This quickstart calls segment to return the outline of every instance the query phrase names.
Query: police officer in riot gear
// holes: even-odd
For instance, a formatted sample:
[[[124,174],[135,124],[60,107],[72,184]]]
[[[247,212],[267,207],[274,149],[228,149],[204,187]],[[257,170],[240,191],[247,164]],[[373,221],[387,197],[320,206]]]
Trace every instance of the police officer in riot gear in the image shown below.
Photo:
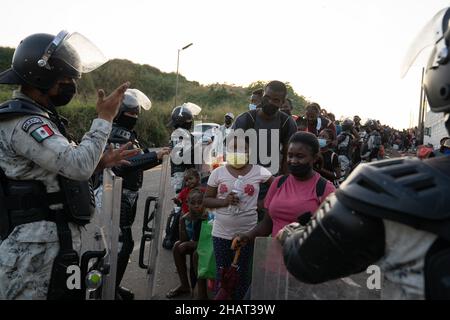
[[[120,235],[119,240],[122,245],[117,262],[117,281],[116,279],[117,290],[116,294],[119,299],[129,300],[134,298],[133,293],[129,290],[119,286],[126,270],[131,253],[133,252],[134,244],[131,227],[135,220],[138,196],[143,183],[143,172],[156,166],[162,163],[162,157],[170,152],[170,148],[164,148],[157,152],[151,151],[147,149],[142,150],[139,155],[129,158],[130,165],[117,167],[113,168],[113,172],[117,175],[123,178],[122,187],[120,227]],[[108,143],[113,145],[118,148],[131,142],[131,149],[141,149],[137,134],[134,130],[135,125],[142,110],[150,110],[151,106],[151,102],[145,94],[136,89],[128,89],[125,93],[124,98],[117,115],[114,120]]]
[[[176,193],[180,192],[183,186],[184,176],[185,171],[190,168],[195,168],[194,159],[194,143],[195,145],[194,137],[190,131],[193,125],[193,115],[190,109],[184,105],[173,108],[171,116],[171,124],[175,130],[174,131],[171,136],[170,146],[173,147],[171,159],[171,183]],[[186,152],[190,153],[187,156]]]
[[[337,147],[339,163],[341,168],[341,181],[344,181],[350,172],[352,166],[352,162],[354,146],[354,142],[355,138],[353,134],[354,122],[350,119],[345,119],[342,124],[342,131],[337,138]]]
[[[112,121],[116,115],[128,83],[122,85],[106,98],[103,90],[99,90],[96,108],[98,116],[78,146],[69,140],[65,127],[67,123],[58,115],[56,107],[68,104],[76,92],[76,81],[83,73],[90,72],[106,62],[104,56],[90,41],[80,34],[63,31],[56,36],[45,34],[34,34],[24,39],[15,50],[11,68],[0,74],[0,83],[19,85],[19,90],[15,91],[12,99],[0,104],[0,282],[0,299],[83,299],[84,294],[79,290],[68,290],[66,280],[68,276],[67,268],[72,265],[78,265],[81,240],[81,226],[88,224],[94,208],[93,197],[88,181],[94,172],[124,161],[124,157],[135,155],[135,151],[127,151],[123,148],[108,152],[102,156],[111,128]]]
[[[380,148],[382,144],[382,140],[377,122],[374,120],[368,119],[365,124],[367,134],[365,138],[365,145],[362,152],[362,158],[369,162],[379,159],[379,154]]]
[[[305,227],[294,225],[288,226],[278,235],[284,246],[284,261],[289,271],[302,282],[319,283],[364,271],[369,265],[376,264],[383,270],[384,280],[381,293],[384,299],[450,299],[450,204],[448,195],[450,191],[450,156],[422,161],[410,158],[395,159],[359,166],[337,192],[326,200],[316,213],[315,218]],[[406,63],[405,72],[423,47],[421,43],[434,46],[424,76],[424,90],[432,112],[444,112],[447,116],[445,126],[450,133],[450,90],[449,31],[450,7],[438,13],[420,34]]]
[[[185,171],[196,166],[194,162],[195,139],[190,131],[193,126],[194,112],[201,112],[200,107],[189,103],[184,104],[176,107],[172,110],[170,124],[174,130],[171,135],[170,141],[171,153],[170,161],[171,167],[171,185],[175,193],[178,194],[184,186],[184,179]],[[166,249],[171,250],[174,244],[178,239],[178,225],[181,209],[177,204],[172,211],[166,223],[166,232],[162,246]],[[202,139],[197,142],[201,147]]]

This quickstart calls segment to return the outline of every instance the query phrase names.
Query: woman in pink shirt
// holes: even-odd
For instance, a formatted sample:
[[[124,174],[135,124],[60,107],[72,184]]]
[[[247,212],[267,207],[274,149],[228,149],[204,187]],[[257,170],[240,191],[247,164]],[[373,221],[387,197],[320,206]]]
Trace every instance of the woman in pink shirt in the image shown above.
[[[285,226],[291,223],[300,221],[315,214],[321,203],[329,194],[334,192],[335,188],[331,182],[321,177],[318,173],[313,170],[313,164],[317,159],[319,151],[319,144],[315,135],[305,132],[297,132],[291,137],[288,148],[287,161],[289,172],[288,177],[278,176],[271,185],[265,200],[265,207],[268,211],[261,222],[249,232],[241,234],[237,236],[238,240],[243,245],[250,241],[252,242],[257,237],[268,236],[271,234],[274,238],[279,231]]]

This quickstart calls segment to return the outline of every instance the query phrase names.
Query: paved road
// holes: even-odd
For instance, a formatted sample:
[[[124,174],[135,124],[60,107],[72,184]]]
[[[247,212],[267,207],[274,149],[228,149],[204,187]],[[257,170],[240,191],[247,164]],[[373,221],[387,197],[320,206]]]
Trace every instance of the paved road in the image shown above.
[[[135,293],[136,299],[147,299],[148,282],[147,277],[146,270],[141,269],[138,264],[139,258],[139,251],[143,220],[143,215],[146,197],[150,195],[159,196],[159,185],[161,170],[160,166],[148,171],[144,175],[144,183],[140,193],[137,210],[136,220],[133,226],[133,234],[135,242],[134,250],[132,255],[122,284],[126,287],[132,289]],[[156,286],[154,296],[155,299],[166,299],[165,293],[172,288],[177,286],[179,282],[175,267],[173,261],[172,252],[168,250],[161,248],[159,252],[159,256],[158,263],[160,267],[156,279]],[[162,222],[164,226],[169,213],[167,211],[162,218]],[[147,243],[145,253],[148,258],[149,245]],[[173,195],[168,196],[173,197]]]

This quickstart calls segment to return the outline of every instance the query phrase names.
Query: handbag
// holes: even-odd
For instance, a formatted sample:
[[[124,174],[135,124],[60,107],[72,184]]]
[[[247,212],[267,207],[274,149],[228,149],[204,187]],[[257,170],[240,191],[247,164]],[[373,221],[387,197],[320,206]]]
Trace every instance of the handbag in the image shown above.
[[[213,220],[204,220],[202,222],[199,240],[197,245],[198,263],[198,278],[205,279],[216,279],[216,264],[213,246],[212,235]]]

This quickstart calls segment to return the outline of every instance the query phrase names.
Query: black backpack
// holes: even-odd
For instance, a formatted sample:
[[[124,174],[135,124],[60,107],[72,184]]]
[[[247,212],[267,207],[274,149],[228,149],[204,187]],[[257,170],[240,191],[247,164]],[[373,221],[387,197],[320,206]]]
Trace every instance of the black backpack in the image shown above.
[[[162,244],[163,248],[168,249],[166,250],[171,250],[176,242],[179,240],[179,221],[182,213],[181,208],[177,212],[174,208],[167,219],[165,234],[166,233]]]

